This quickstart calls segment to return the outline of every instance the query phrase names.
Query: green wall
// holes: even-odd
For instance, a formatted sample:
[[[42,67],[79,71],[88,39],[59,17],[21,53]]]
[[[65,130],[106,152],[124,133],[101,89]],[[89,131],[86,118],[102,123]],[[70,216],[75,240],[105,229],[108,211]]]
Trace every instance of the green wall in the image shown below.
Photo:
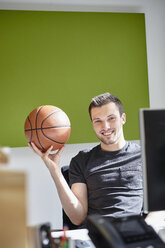
[[[0,145],[13,147],[28,146],[24,134],[24,123],[27,116],[32,110],[38,106],[47,104],[54,105],[64,110],[70,118],[72,126],[71,136],[68,143],[77,143],[96,142],[97,140],[93,131],[88,113],[88,106],[92,97],[108,91],[116,95],[122,100],[127,117],[127,122],[124,128],[126,139],[139,139],[139,129],[138,112],[139,108],[149,106],[146,45],[145,28],[145,21],[144,14],[130,13],[104,13],[58,12],[24,11],[10,11],[0,10],[0,105],[1,109],[0,134]]]

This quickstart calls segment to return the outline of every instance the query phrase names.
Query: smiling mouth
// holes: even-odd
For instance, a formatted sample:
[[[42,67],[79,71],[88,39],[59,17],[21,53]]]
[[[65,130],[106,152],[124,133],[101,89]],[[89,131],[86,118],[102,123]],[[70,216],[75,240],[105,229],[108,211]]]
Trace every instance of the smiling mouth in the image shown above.
[[[108,130],[110,131],[103,131],[100,133],[104,136],[110,136],[113,132],[113,130]]]

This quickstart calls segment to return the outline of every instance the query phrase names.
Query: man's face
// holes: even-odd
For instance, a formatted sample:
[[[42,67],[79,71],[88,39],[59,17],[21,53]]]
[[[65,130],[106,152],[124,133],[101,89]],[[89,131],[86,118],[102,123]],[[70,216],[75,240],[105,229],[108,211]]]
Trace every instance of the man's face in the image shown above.
[[[97,136],[103,145],[109,145],[116,144],[122,140],[123,138],[123,124],[125,123],[126,119],[124,112],[122,116],[120,116],[119,110],[115,103],[112,102],[107,104],[100,107],[95,107],[91,109],[91,117],[94,130]]]

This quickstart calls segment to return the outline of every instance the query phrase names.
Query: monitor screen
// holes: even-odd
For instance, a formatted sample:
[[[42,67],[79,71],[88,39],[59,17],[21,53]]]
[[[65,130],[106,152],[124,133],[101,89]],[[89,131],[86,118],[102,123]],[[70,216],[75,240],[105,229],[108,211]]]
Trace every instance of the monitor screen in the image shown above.
[[[156,211],[165,210],[165,109],[140,109],[139,113],[140,127],[141,146],[142,150],[143,170],[143,175],[144,197],[144,212],[147,213],[151,211]]]

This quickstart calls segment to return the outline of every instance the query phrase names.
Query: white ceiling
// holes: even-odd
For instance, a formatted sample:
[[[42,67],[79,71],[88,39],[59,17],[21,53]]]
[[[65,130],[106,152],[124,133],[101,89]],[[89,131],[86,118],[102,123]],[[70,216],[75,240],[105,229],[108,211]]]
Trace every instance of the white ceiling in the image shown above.
[[[118,12],[143,12],[143,10],[142,6],[144,6],[144,3],[153,0],[0,0],[0,9],[4,9],[33,10],[41,10],[62,11],[99,11]]]

